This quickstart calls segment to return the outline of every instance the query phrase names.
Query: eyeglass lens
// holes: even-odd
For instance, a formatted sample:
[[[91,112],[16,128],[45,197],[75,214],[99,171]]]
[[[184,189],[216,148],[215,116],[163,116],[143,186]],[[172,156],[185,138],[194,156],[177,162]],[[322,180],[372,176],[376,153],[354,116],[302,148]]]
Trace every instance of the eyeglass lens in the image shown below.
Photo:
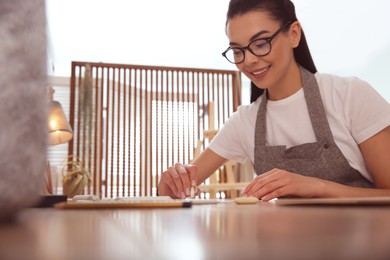
[[[267,55],[270,51],[271,47],[270,42],[265,39],[259,39],[254,41],[248,46],[248,50],[253,54],[257,56],[263,56]],[[244,60],[245,56],[245,50],[240,48],[230,48],[225,54],[225,56],[230,62],[235,63],[240,63]]]

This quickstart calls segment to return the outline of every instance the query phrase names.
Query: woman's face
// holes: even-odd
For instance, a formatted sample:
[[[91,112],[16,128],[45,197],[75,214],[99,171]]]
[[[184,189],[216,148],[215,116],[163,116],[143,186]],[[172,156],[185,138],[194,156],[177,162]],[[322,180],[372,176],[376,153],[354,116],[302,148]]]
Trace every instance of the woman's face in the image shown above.
[[[241,63],[237,64],[237,68],[249,78],[254,83],[260,88],[266,89],[275,86],[283,87],[288,81],[289,71],[292,71],[292,66],[296,65],[293,53],[293,48],[297,46],[299,41],[291,31],[294,31],[294,26],[300,28],[298,22],[292,24],[287,31],[281,31],[271,42],[271,50],[267,55],[260,57],[254,55],[247,48],[245,51],[245,60]],[[261,11],[252,11],[230,19],[227,24],[227,33],[230,43],[230,47],[245,47],[254,40],[264,38],[271,37],[275,32],[281,28],[282,24],[270,18],[267,12]]]

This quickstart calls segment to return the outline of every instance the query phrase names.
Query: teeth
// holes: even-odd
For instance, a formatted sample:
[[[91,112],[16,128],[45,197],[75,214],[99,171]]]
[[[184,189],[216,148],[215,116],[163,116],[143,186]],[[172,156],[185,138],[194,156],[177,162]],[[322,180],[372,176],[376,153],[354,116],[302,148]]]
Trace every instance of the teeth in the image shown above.
[[[267,68],[262,69],[264,70],[253,72],[254,75],[257,75],[262,73],[268,70],[268,66]]]

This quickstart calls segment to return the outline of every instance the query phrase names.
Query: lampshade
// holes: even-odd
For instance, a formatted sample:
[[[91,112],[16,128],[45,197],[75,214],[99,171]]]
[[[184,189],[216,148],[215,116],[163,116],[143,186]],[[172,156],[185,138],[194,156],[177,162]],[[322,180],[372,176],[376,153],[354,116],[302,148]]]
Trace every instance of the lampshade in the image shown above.
[[[72,139],[73,133],[71,128],[66,118],[65,114],[61,105],[58,101],[51,100],[50,103],[49,114],[48,125],[49,129],[48,144],[51,145],[55,145],[65,143]]]

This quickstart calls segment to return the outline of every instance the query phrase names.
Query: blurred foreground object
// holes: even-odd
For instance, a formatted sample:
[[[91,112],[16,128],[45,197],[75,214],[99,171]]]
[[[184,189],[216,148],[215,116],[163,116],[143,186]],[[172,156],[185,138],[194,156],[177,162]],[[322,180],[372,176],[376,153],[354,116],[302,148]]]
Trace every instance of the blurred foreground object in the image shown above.
[[[1,13],[0,18],[0,90],[0,195],[0,219],[8,218],[24,207],[33,205],[39,198],[44,180],[44,174],[46,170],[47,135],[47,113],[46,76],[47,72],[46,57],[45,1],[41,0],[2,0],[0,4]]]

